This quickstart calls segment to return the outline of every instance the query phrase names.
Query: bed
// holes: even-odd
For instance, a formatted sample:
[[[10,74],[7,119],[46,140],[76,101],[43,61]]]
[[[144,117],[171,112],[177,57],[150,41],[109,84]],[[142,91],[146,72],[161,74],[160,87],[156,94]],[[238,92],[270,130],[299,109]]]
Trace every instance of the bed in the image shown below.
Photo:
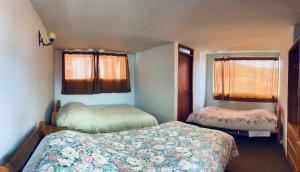
[[[198,110],[190,114],[187,120],[188,123],[195,124],[199,125],[203,127],[207,127],[217,129],[222,129],[229,132],[234,134],[238,134],[247,135],[251,137],[266,136],[270,136],[271,133],[278,133],[278,141],[280,141],[281,119],[281,115],[280,106],[276,104],[275,109],[275,113],[268,110],[263,109],[245,110],[235,110],[222,108],[213,106],[209,106]]]
[[[54,111],[52,114],[52,125],[56,125],[60,127],[66,127],[69,129],[89,133],[100,133],[115,132],[124,130],[135,129],[154,126],[159,124],[158,123],[155,117],[141,110],[129,105],[118,104],[116,105],[98,105],[90,106],[80,103],[76,102],[72,102],[60,107],[60,103],[59,100]]]
[[[29,137],[9,162],[0,167],[0,171],[18,171],[23,168],[23,171],[97,171],[197,171],[204,171],[223,172],[231,158],[239,155],[233,137],[223,132],[199,127],[175,121],[148,128],[110,133],[106,133],[88,134],[75,131],[59,129],[42,125]],[[25,161],[33,151],[31,158]],[[34,152],[33,150],[36,145],[38,145]],[[46,136],[41,140],[44,135]]]

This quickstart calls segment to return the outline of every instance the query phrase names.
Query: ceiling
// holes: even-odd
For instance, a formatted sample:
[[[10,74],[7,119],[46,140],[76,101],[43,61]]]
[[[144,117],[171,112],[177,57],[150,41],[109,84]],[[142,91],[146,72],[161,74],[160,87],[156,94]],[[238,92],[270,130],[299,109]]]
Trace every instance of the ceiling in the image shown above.
[[[58,37],[54,46],[59,49],[85,49],[89,48],[128,51],[136,52],[154,47],[165,43],[174,41],[194,47],[200,48],[230,50],[278,50],[284,37],[292,26],[300,21],[300,0],[30,0],[42,20],[48,31],[53,31],[57,33]]]

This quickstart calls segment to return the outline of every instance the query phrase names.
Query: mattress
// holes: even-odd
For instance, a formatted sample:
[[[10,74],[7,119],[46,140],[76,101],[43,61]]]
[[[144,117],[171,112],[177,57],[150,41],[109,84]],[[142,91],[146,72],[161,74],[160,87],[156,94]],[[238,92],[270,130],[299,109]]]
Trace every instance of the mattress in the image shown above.
[[[24,171],[200,171],[223,172],[229,161],[233,157],[238,156],[238,152],[233,137],[223,132],[199,127],[175,121],[148,128],[112,133],[105,133],[89,134],[66,130],[51,134],[45,137],[35,151],[23,170]]]
[[[272,112],[264,109],[246,110],[236,110],[220,108],[220,107],[209,106],[204,108],[203,108],[192,113],[188,116],[187,122],[191,123],[195,123],[204,126],[214,127],[228,129],[236,130],[257,131],[267,131],[274,132],[277,126],[277,119],[276,115]]]
[[[57,125],[63,127],[67,127],[70,129],[89,133],[110,132],[115,132],[125,130],[135,129],[154,126],[159,124],[158,123],[155,117],[141,110],[136,108],[129,105],[102,105],[90,106],[80,103],[69,103],[62,107],[58,113]]]

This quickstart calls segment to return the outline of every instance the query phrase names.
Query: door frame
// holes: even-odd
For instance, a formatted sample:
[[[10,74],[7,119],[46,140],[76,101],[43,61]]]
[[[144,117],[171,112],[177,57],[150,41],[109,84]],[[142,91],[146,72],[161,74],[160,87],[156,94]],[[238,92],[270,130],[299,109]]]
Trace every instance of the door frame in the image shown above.
[[[191,48],[187,46],[180,44],[178,44],[178,64],[177,68],[179,69],[179,54],[183,54],[189,56],[191,58],[190,75],[190,85],[191,89],[190,100],[190,112],[188,113],[192,113],[193,109],[193,72],[194,56],[194,49]],[[177,97],[177,119],[178,121],[179,107],[179,97]],[[189,53],[186,53],[179,50],[182,48],[190,51],[190,55]],[[177,93],[179,90],[179,79],[177,85],[178,89],[177,87]],[[178,74],[177,78],[179,76]],[[178,71],[179,73],[179,70]]]

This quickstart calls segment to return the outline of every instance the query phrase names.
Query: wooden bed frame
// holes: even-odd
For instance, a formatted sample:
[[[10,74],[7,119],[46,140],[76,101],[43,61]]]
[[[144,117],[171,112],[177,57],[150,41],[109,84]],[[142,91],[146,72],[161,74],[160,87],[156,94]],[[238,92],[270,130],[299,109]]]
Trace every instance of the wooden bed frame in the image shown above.
[[[57,126],[57,123],[56,123],[58,116],[58,111],[60,110],[61,106],[61,102],[62,101],[58,100],[57,101],[54,108],[52,113],[51,116],[51,125],[56,126]]]
[[[39,123],[39,125],[30,135],[20,147],[8,162],[0,166],[0,172],[14,172],[21,171],[24,167],[29,159],[41,140],[47,135],[51,133],[67,129],[63,127],[59,127],[48,125],[46,125],[43,121]]]
[[[274,133],[277,133],[277,143],[280,144],[282,139],[282,134],[283,130],[282,123],[282,112],[280,104],[276,104],[274,110],[275,113],[277,118],[277,125],[276,129]]]
[[[274,111],[276,115],[277,119],[277,127],[276,127],[274,132],[271,132],[272,134],[276,134],[277,136],[277,143],[279,144],[281,143],[282,131],[282,113],[281,108],[279,104],[276,104],[274,108]],[[196,126],[208,128],[213,129],[219,130],[229,134],[234,135],[248,136],[248,131],[242,130],[237,130],[227,129],[215,127],[205,126],[195,123],[188,123]]]
[[[271,132],[277,134],[277,143],[279,143],[281,142],[282,132],[282,113],[281,108],[279,104],[276,104],[274,107],[274,111],[276,115],[277,119],[277,126],[274,132]],[[201,127],[209,128],[214,129],[220,130],[230,134],[242,135],[246,135],[244,134],[249,132],[248,131],[238,130],[233,130],[218,128],[206,126],[202,126],[198,124],[192,123],[189,124],[197,125]],[[58,100],[55,105],[54,109],[51,116],[51,125],[56,126],[57,126],[56,122],[58,117],[58,111],[59,111],[61,107],[61,103],[60,100]]]
[[[59,109],[60,109],[61,105],[60,101],[57,101],[57,102],[52,113],[51,121],[52,125],[46,125],[43,121],[39,123],[39,125],[31,134],[19,148],[16,152],[8,162],[0,166],[0,172],[14,172],[21,171],[24,167],[34,151],[42,139],[48,134],[67,129],[66,127],[57,127],[56,125],[56,121]],[[275,107],[275,112],[277,116],[278,122],[278,124],[275,132],[273,133],[277,133],[277,142],[280,143],[282,126],[281,120],[282,118],[282,114],[281,109],[279,104],[278,103]]]

